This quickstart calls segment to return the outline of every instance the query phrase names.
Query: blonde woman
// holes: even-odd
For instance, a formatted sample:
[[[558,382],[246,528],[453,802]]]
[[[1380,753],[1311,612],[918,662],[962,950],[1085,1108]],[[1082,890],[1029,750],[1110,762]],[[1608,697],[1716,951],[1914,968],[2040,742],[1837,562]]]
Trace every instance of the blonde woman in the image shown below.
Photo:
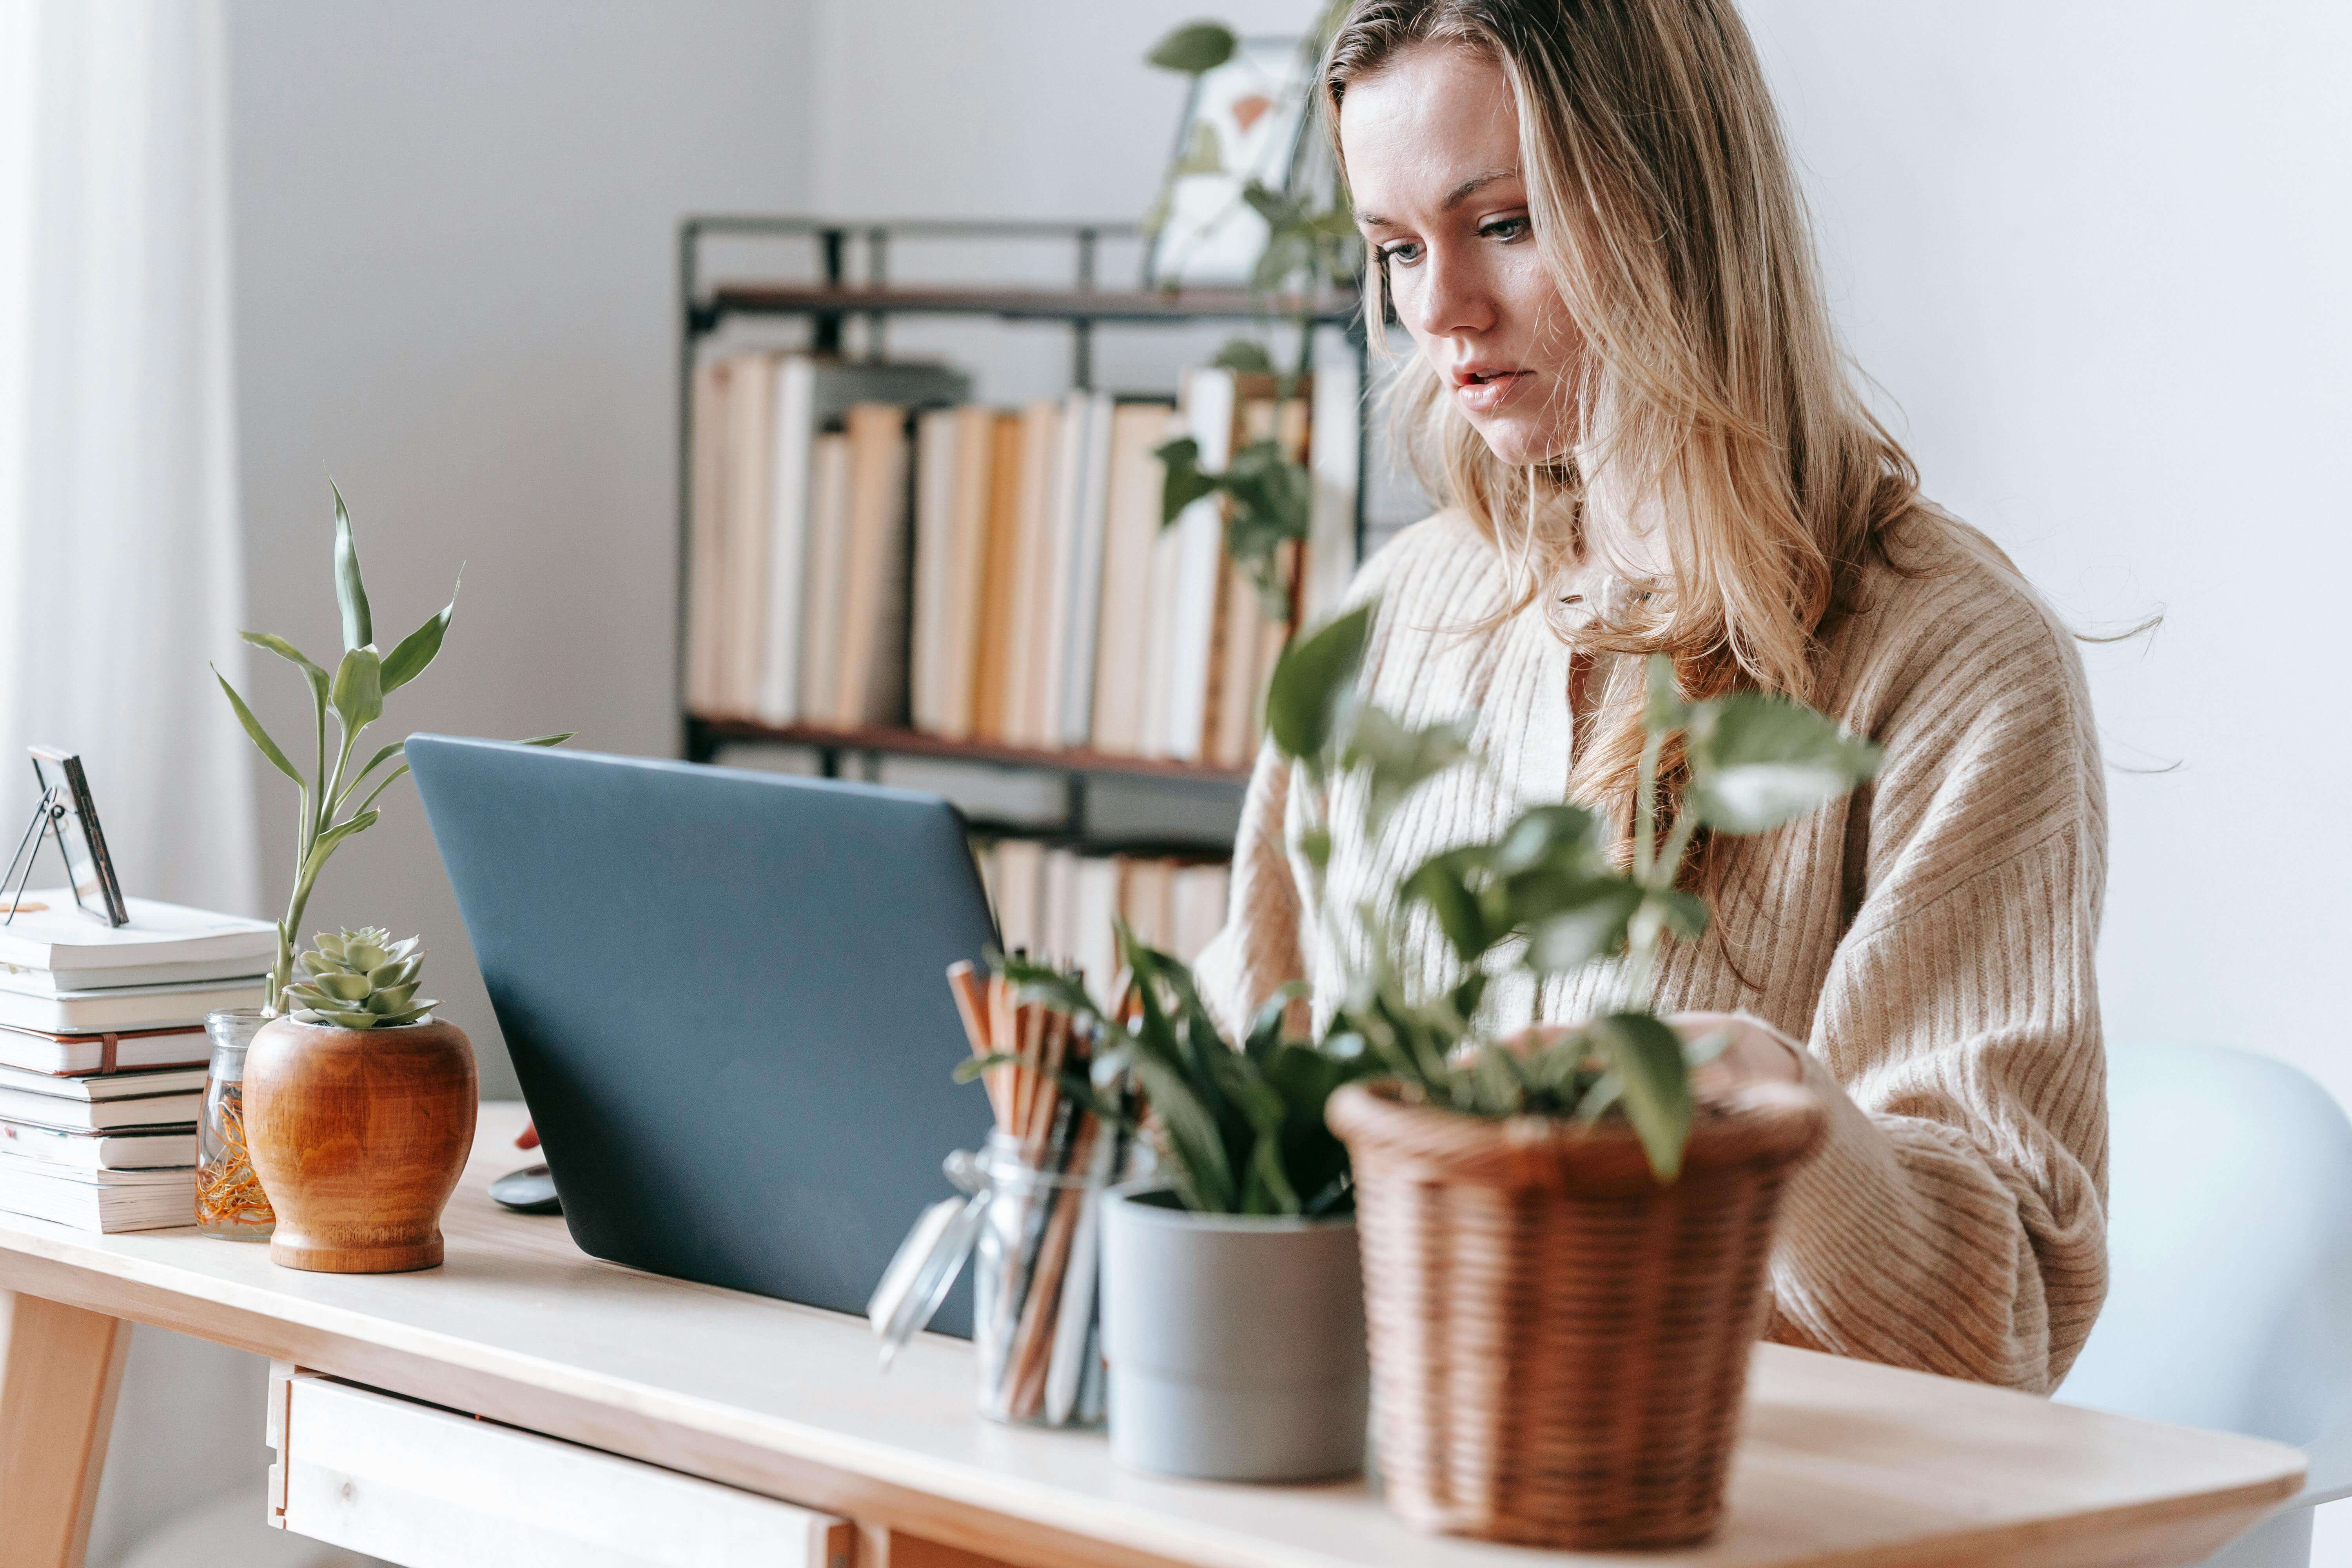
[[[1803,216],[1756,56],[1729,0],[1359,0],[1328,53],[1322,91],[1381,295],[1413,340],[1398,412],[1439,514],[1405,531],[1365,566],[1357,591],[1381,602],[1363,681],[1371,698],[1412,721],[1465,716],[1495,770],[1448,773],[1396,812],[1380,842],[1335,845],[1328,897],[1349,910],[1434,851],[1493,833],[1523,804],[1568,799],[1593,807],[1630,838],[1643,654],[1668,653],[1687,696],[1756,688],[1808,700],[1886,748],[1875,785],[1775,835],[1697,845],[1683,875],[1717,900],[1717,929],[1663,964],[1655,1001],[1694,1029],[1738,1015],[1731,1070],[1806,1082],[1832,1109],[1830,1138],[1790,1190],[1771,1271],[1775,1340],[2032,1390],[2053,1386],[2083,1344],[2104,1294],[2105,1075],[2093,963],[2105,862],[2101,769],[2083,678],[2069,638],[1989,542],[1922,500],[1911,460],[1857,398],[1825,315]],[[1353,921],[1323,920],[1283,845],[1301,784],[1268,754],[1244,806],[1229,927],[1202,961],[1203,983],[1230,1018],[1300,977],[1328,1009]],[[1606,1002],[1606,975],[1534,984],[1522,974],[1491,991],[1491,1028],[1574,1021]],[[1434,929],[1409,927],[1424,984],[1441,983],[1449,959]]]

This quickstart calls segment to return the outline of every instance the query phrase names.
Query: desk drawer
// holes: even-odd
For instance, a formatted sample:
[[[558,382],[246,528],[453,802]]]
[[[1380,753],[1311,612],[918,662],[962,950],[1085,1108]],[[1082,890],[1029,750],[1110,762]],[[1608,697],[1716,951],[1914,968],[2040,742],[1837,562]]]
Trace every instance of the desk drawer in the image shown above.
[[[849,1568],[855,1533],[845,1521],[604,1452],[301,1373],[273,1384],[272,1427],[280,1459],[271,1478],[273,1522],[296,1533],[416,1568]]]

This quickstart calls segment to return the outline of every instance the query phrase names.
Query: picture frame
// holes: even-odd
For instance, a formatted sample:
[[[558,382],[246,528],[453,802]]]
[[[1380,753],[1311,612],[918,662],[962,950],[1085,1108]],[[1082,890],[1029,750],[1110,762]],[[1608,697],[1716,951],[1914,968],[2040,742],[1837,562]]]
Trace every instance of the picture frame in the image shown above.
[[[1268,236],[1266,221],[1242,195],[1253,181],[1277,191],[1289,189],[1308,128],[1307,110],[1312,67],[1297,37],[1241,38],[1231,59],[1194,77],[1179,126],[1170,174],[1150,222],[1151,236],[1144,259],[1144,284],[1148,289],[1248,286]]]
[[[27,748],[42,794],[33,824],[27,829],[31,857],[37,859],[42,836],[54,836],[67,867],[68,886],[80,911],[116,928],[129,923],[127,905],[110,857],[80,757],[56,748],[36,745]],[[22,889],[6,911],[13,917]],[[27,879],[32,867],[28,862],[23,868]]]

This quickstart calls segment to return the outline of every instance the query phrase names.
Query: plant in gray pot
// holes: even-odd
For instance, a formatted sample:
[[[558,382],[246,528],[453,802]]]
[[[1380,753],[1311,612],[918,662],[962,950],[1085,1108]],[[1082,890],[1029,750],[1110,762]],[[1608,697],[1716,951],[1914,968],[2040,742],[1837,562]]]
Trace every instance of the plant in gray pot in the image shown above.
[[[1156,1174],[1113,1190],[1103,1212],[1103,1335],[1109,1378],[1109,1431],[1114,1459],[1129,1469],[1199,1479],[1273,1483],[1349,1475],[1362,1468],[1370,1388],[1362,1289],[1348,1154],[1324,1119],[1332,1091],[1377,1068],[1367,1055],[1331,1052],[1284,1035],[1287,991],[1268,1002],[1238,1047],[1222,1037],[1182,963],[1138,942],[1122,928],[1118,936],[1131,981],[1118,1019],[1103,1017],[1076,978],[1013,958],[1002,968],[1030,996],[1072,1015],[1097,1031],[1094,1075],[1066,1086],[1115,1121],[1129,1102],[1105,1090],[1119,1077],[1130,1078],[1150,1108],[1139,1129],[1157,1152]]]

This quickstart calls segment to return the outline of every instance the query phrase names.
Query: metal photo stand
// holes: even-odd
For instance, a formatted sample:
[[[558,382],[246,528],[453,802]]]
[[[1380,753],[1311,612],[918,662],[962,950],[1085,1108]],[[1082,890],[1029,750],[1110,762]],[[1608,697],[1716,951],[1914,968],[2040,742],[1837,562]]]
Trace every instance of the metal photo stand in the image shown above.
[[[7,898],[7,910],[0,926],[11,925],[20,909],[44,839],[54,838],[78,910],[114,928],[128,923],[128,913],[96,817],[94,805],[78,757],[38,746],[31,748],[34,769],[43,792],[5,874],[0,874],[0,889]],[[65,827],[71,818],[82,839],[82,867],[79,869]],[[85,881],[99,903],[94,909],[84,898]]]

